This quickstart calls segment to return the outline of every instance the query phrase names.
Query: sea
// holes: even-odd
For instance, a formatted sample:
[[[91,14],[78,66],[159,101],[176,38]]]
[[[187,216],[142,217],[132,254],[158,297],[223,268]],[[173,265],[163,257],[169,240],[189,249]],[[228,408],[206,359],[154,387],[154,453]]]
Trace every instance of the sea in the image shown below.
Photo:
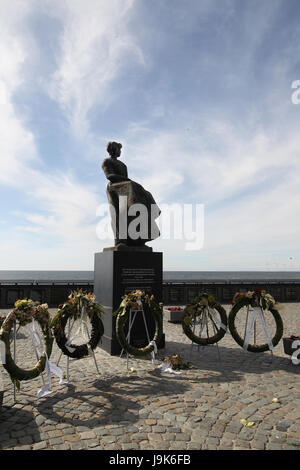
[[[203,282],[208,281],[257,281],[261,280],[278,281],[300,281],[300,271],[163,271],[163,279],[165,282],[172,281],[178,281],[182,282],[193,281]],[[8,270],[0,270],[0,282],[9,281],[13,281],[38,282],[43,281],[62,282],[66,281],[71,282],[76,282],[80,281],[87,282],[94,280],[94,271],[84,271],[80,270],[64,271],[60,270],[54,271]]]

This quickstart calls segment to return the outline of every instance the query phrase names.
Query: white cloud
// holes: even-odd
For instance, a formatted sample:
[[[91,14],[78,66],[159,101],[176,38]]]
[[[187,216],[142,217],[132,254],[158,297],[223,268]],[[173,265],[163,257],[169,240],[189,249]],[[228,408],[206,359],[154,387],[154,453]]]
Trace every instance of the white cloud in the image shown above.
[[[14,94],[23,81],[23,67],[27,57],[28,52],[27,48],[30,41],[23,23],[30,12],[34,2],[16,1],[14,2],[3,0],[0,5],[0,55],[1,59],[0,76],[0,137],[1,147],[0,158],[1,164],[0,181],[13,184],[15,180],[20,178],[28,163],[35,161],[37,157],[33,134],[25,127],[21,117],[16,114],[13,103],[13,98]]]
[[[134,62],[143,65],[144,61],[143,55],[134,38],[128,29],[128,22],[135,0],[88,0],[84,2],[80,0],[51,0],[48,4],[50,9],[48,10],[60,20],[63,28],[63,33],[61,41],[61,52],[58,61],[58,68],[54,75],[49,89],[52,97],[58,102],[69,118],[73,131],[77,137],[85,137],[89,134],[88,112],[96,105],[107,106],[113,97],[110,91],[110,87],[115,78],[120,74],[124,66],[132,66]]]
[[[281,131],[281,121],[290,122],[288,104],[281,110],[281,119],[276,120],[283,97],[277,94],[273,109],[275,118],[268,121],[270,130],[261,126],[263,102],[250,115],[252,122],[251,132],[244,131],[248,125],[238,126],[232,117],[218,114],[200,115],[199,110],[178,110],[176,118],[169,120],[167,129],[154,129],[152,122],[140,122],[130,125],[122,140],[130,177],[142,183],[158,202],[194,202],[207,204],[205,249],[193,254],[184,253],[184,242],[155,241],[152,246],[165,251],[165,268],[221,269],[239,267],[264,267],[267,261],[271,265],[279,252],[284,254],[288,248],[297,253],[300,222],[298,223],[300,170],[298,129],[292,125],[286,134]],[[0,182],[20,189],[27,198],[31,198],[33,209],[30,213],[19,213],[9,239],[0,242],[1,265],[8,268],[65,269],[92,268],[93,253],[109,243],[97,240],[95,215],[98,202],[104,198],[104,187],[100,196],[94,186],[82,184],[78,175],[55,172],[46,173],[46,163],[38,153],[34,134],[14,103],[15,93],[26,83],[29,58],[33,42],[27,22],[30,15],[39,4],[34,0],[1,1],[0,8],[0,53],[1,57],[0,80],[0,159],[1,163]],[[112,86],[127,65],[145,66],[143,55],[137,40],[129,31],[129,23],[135,2],[128,0],[100,1],[54,0],[44,3],[46,13],[58,19],[62,26],[61,49],[57,57],[57,70],[51,78],[51,94],[66,114],[75,133],[80,137],[89,137],[89,112],[96,106],[107,106],[113,98]],[[239,72],[234,74],[240,81],[251,68],[257,45],[264,37],[267,26],[265,21],[261,21],[256,35],[239,64]],[[167,103],[162,103],[158,109],[156,101],[153,107],[153,114],[166,114]],[[274,101],[273,87],[265,97],[265,104]],[[252,32],[248,22],[248,29],[243,37],[245,42]],[[278,72],[280,81],[287,77]],[[295,258],[295,266],[300,266],[300,261]],[[44,163],[44,172],[37,170]]]
[[[0,51],[1,57],[0,80],[0,161],[1,165],[0,180],[3,186],[8,185],[14,188],[32,202],[32,210],[30,214],[18,212],[15,225],[11,225],[2,237],[0,251],[1,268],[17,267],[47,269],[55,264],[75,269],[79,266],[89,264],[99,245],[96,235],[94,219],[96,214],[97,198],[95,188],[81,183],[72,173],[66,176],[56,172],[47,173],[46,164],[37,150],[35,136],[24,119],[19,113],[14,101],[15,95],[25,83],[26,76],[33,38],[28,27],[28,20],[37,5],[35,0],[7,2],[3,0],[0,5]],[[35,241],[29,238],[30,234],[39,236],[39,245],[45,241],[45,249],[42,250],[35,245]],[[56,245],[56,251],[46,246]],[[42,165],[43,171],[39,170]]]
[[[152,243],[156,250],[162,249],[166,250],[165,260],[168,266],[174,267],[174,258],[184,269],[212,269],[236,269],[240,268],[265,269],[268,259],[268,265],[274,265],[274,259],[288,250],[297,254],[294,266],[300,268],[300,258],[298,252],[298,235],[300,231],[300,222],[297,217],[300,205],[300,161],[299,156],[300,140],[296,126],[292,127],[287,135],[276,134],[276,122],[269,133],[260,129],[252,135],[248,133],[243,134],[226,123],[208,120],[205,128],[201,122],[201,135],[196,125],[187,140],[185,129],[177,129],[172,133],[156,133],[135,127],[131,129],[130,139],[137,143],[127,150],[130,172],[129,177],[141,179],[146,188],[152,192],[158,202],[190,202],[206,204],[205,215],[205,234],[204,249],[194,253],[193,258],[186,252],[182,259],[178,256],[184,248],[183,242],[166,243],[160,239]],[[285,264],[282,260],[276,264],[278,269],[289,269],[290,263]],[[206,143],[211,142],[210,135],[214,138],[214,151]]]

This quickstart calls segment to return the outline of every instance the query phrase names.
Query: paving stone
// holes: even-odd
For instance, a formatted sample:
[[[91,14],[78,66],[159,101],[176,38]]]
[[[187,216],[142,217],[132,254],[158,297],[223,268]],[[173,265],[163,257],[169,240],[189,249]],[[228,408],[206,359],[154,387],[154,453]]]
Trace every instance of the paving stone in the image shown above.
[[[80,438],[83,440],[92,439],[96,437],[95,433],[92,431],[84,431],[86,432],[81,432],[80,434]]]
[[[253,439],[254,437],[255,431],[251,429],[244,427],[239,434],[239,437],[240,439],[249,441]]]
[[[270,430],[274,427],[271,425],[266,423],[262,423],[262,424],[258,426],[265,430]]]
[[[63,435],[63,432],[61,430],[57,429],[56,430],[50,431],[48,433],[49,437],[52,438],[59,437]]]
[[[22,445],[28,445],[33,443],[33,441],[31,437],[32,436],[24,436],[26,437],[22,437],[18,439],[19,444]]]
[[[85,442],[88,448],[91,448],[99,446],[99,442],[100,441],[96,440],[90,439],[92,440],[86,440],[86,442]]]
[[[101,443],[101,445],[115,443],[117,438],[114,436],[106,436],[102,437],[100,441]]]
[[[213,437],[208,437],[210,438],[207,438],[206,442],[207,444],[217,446],[219,443],[221,441],[217,438]]]
[[[71,448],[69,444],[65,443],[63,444],[57,445],[53,445],[53,449],[56,450],[70,450],[70,448]]]
[[[288,445],[291,445],[300,447],[300,439],[289,438],[288,437],[286,441]],[[299,436],[300,438],[300,433]]]
[[[77,442],[71,442],[71,450],[84,450],[86,449],[86,445],[84,441],[79,441]]]
[[[41,415],[38,415],[35,419],[36,424],[37,426],[41,426],[45,421],[45,417]]]
[[[225,335],[220,346],[222,362],[216,364],[215,348],[205,348],[202,355],[192,351],[192,361],[196,368],[186,370],[178,377],[160,375],[148,360],[131,358],[130,363],[136,372],[129,376],[126,371],[126,358],[110,356],[100,348],[96,348],[96,355],[101,365],[101,375],[96,381],[93,359],[89,357],[79,361],[70,361],[70,386],[66,389],[53,382],[53,394],[37,403],[36,398],[37,381],[23,383],[17,406],[13,406],[11,394],[5,394],[4,407],[0,416],[0,448],[73,450],[126,450],[150,449],[157,450],[272,449],[294,450],[300,448],[300,393],[298,369],[292,368],[283,351],[282,342],[275,348],[272,366],[267,355],[245,354],[229,335]],[[189,358],[190,342],[183,333],[181,326],[164,322],[167,341],[165,350],[158,353],[158,358],[174,353],[172,345],[177,344],[179,353]],[[300,328],[300,305],[286,304],[282,312],[286,332]],[[32,363],[30,339],[24,329],[24,339],[17,339],[25,367],[30,367]],[[241,418],[253,420],[256,424],[251,428],[244,428],[240,423]],[[52,356],[55,363],[60,352],[54,343]],[[4,375],[5,389],[11,390],[9,378]],[[279,397],[280,403],[271,403],[272,397]],[[231,306],[225,306],[228,313]]]
[[[282,445],[273,443],[269,443],[267,444],[266,445],[266,450],[280,450],[282,449]]]
[[[234,449],[239,448],[245,449],[249,449],[250,447],[250,443],[247,441],[240,439],[238,439],[233,442]]]
[[[33,450],[41,450],[47,448],[47,442],[43,441],[36,443],[33,445]]]
[[[127,443],[123,444],[122,445],[122,450],[138,450],[139,448],[138,444],[134,443],[130,443],[126,444]]]
[[[63,438],[57,437],[55,438],[53,438],[49,440],[49,444],[52,446],[56,445],[60,445],[64,443],[65,442],[61,439]]]
[[[68,435],[63,435],[62,438],[63,441],[74,442],[80,441],[80,436],[76,434],[72,434]]]
[[[68,426],[68,427],[62,429],[63,434],[66,435],[75,434],[75,429],[72,428]]]
[[[265,443],[259,440],[254,440],[250,442],[250,445],[252,449],[259,450],[264,450],[265,448]]]
[[[153,426],[152,429],[152,431],[158,433],[162,433],[166,432],[166,427],[164,426]]]
[[[177,433],[179,434],[175,434],[175,440],[178,441],[184,441],[186,442],[190,440],[190,435],[186,433]]]

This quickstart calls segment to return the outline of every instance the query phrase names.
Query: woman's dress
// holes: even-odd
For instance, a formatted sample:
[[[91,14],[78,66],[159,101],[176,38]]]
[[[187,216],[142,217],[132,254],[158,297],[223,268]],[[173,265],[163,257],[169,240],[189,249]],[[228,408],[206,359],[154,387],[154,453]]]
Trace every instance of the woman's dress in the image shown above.
[[[129,179],[128,178],[127,168],[125,164],[115,158],[106,158],[102,165],[103,170],[106,176],[110,181],[107,186],[107,195],[109,204],[114,208],[116,216],[116,225],[112,224],[115,236],[115,244],[124,243],[131,246],[139,246],[144,244],[148,241],[153,240],[159,236],[159,230],[155,220],[159,215],[160,211],[151,193],[143,188],[143,186]],[[129,216],[128,211],[133,204],[143,204],[147,211],[147,219],[140,228],[142,238],[132,239],[128,233],[128,226],[139,214]],[[119,225],[120,215],[124,215],[124,211],[126,211],[127,223],[127,237],[124,237],[124,228],[121,234]],[[121,196],[127,197],[127,201],[123,199],[127,204],[119,204]],[[112,214],[112,223],[115,217]]]

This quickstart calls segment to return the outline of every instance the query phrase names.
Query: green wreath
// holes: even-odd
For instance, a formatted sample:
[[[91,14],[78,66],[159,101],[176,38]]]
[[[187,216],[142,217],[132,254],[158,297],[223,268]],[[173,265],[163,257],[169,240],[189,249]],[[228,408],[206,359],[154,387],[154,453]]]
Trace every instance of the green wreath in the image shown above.
[[[96,348],[104,333],[104,327],[101,318],[104,311],[101,305],[96,302],[95,295],[91,293],[87,293],[80,289],[77,291],[72,291],[67,302],[62,305],[53,319],[51,325],[56,342],[63,354],[72,358],[79,359],[89,355],[89,349],[93,350]],[[86,312],[92,326],[91,336],[88,342],[80,345],[68,344],[68,339],[65,333],[65,328],[69,319],[78,320],[81,315],[82,307],[86,307]]]
[[[182,323],[183,331],[188,338],[193,342],[203,346],[216,343],[222,339],[226,333],[226,329],[223,328],[216,323],[211,314],[207,311],[208,318],[209,318],[214,326],[216,332],[213,336],[209,336],[206,338],[198,336],[194,333],[191,327],[193,322],[197,317],[202,315],[207,307],[214,308],[220,315],[221,323],[227,328],[227,317],[225,309],[221,305],[215,301],[214,297],[204,293],[192,301],[190,304],[188,304],[184,310],[184,318]]]
[[[40,304],[31,300],[23,299],[25,300],[18,300],[15,304],[15,308],[8,315],[4,321],[0,330],[0,339],[5,343],[5,363],[3,366],[9,374],[14,383],[16,380],[17,386],[20,381],[33,379],[39,376],[44,371],[46,364],[46,355],[50,357],[52,351],[53,341],[50,325],[50,317],[47,304]],[[10,340],[11,332],[16,321],[18,321],[20,326],[24,326],[30,323],[34,319],[40,326],[43,334],[43,338],[46,354],[42,354],[35,366],[31,369],[23,369],[17,366],[12,357],[10,349]]]
[[[141,291],[135,291],[125,296],[122,301],[119,307],[113,315],[117,315],[116,324],[116,336],[121,346],[127,353],[137,357],[141,357],[153,352],[154,348],[152,342],[159,343],[161,339],[163,331],[162,320],[162,305],[156,303],[154,296],[145,295],[145,293]],[[152,316],[155,323],[155,331],[153,339],[148,345],[142,348],[137,348],[131,345],[127,340],[125,332],[125,326],[129,318],[130,310],[141,310],[142,307],[146,316]]]
[[[265,312],[269,312],[274,318],[276,326],[276,331],[274,336],[271,340],[274,347],[278,344],[282,337],[284,328],[282,319],[277,309],[273,307],[277,306],[274,299],[270,294],[266,294],[264,290],[258,290],[256,291],[250,291],[247,293],[236,293],[233,299],[234,304],[229,314],[228,320],[228,324],[230,332],[235,341],[242,347],[244,346],[244,339],[239,334],[235,325],[235,322],[238,311],[245,306],[262,307]],[[247,350],[255,353],[264,352],[269,350],[269,345],[267,343],[260,345],[252,344],[248,344]]]

